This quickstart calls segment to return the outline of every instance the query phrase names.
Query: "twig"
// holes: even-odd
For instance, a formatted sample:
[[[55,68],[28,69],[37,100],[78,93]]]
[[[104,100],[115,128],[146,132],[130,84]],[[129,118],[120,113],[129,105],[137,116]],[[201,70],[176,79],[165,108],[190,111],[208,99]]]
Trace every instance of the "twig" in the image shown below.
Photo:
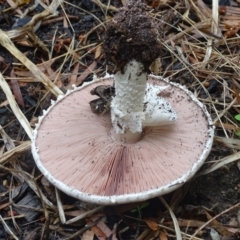
[[[190,240],[191,240],[204,228],[211,223],[211,222],[219,217],[224,214],[240,206],[240,202],[238,203],[222,212],[217,215],[208,221],[195,231],[195,233],[191,236]]]
[[[9,151],[13,149],[14,147],[15,149],[15,145],[13,141],[7,134],[4,130],[0,124],[0,134],[1,134],[7,150]]]
[[[20,109],[17,104],[15,100],[12,95],[12,93],[9,86],[5,80],[1,73],[0,74],[0,85],[6,95],[8,101],[10,105],[13,112],[28,135],[31,140],[32,138],[32,130],[28,121],[25,116]],[[1,42],[1,33],[2,31],[0,29],[0,44]]]
[[[11,203],[9,206],[11,217],[12,222],[15,228],[19,235],[20,233],[21,235],[22,231],[20,227],[19,227],[14,217],[12,206]],[[10,203],[14,202],[12,200],[12,193],[11,195],[12,190],[13,176],[12,174],[10,188],[9,201]]]
[[[64,3],[74,7],[90,15],[96,19],[101,23],[103,22],[96,16],[88,11],[84,10],[84,9],[77,6],[68,2],[69,1],[63,1]],[[103,25],[106,30],[106,27],[103,23]]]
[[[8,226],[0,214],[0,220],[2,223],[4,227],[4,228],[8,234],[12,236],[14,239],[18,240],[18,238]]]
[[[5,164],[6,162],[11,160],[11,159],[15,158],[24,152],[28,150],[30,150],[31,142],[29,141],[28,141],[21,143],[21,144],[13,149],[6,152],[0,157],[0,164]]]
[[[182,240],[182,238],[180,228],[176,217],[172,210],[162,196],[159,197],[159,198],[164,205],[168,210],[170,214],[173,221],[176,235],[176,239],[178,240]]]
[[[14,56],[20,61],[33,73],[38,80],[44,84],[46,88],[52,92],[55,96],[63,95],[63,93],[57,86],[53,84],[49,78],[34,64],[23,54],[18,50],[6,34],[5,32],[0,29],[0,44],[4,47]]]
[[[96,220],[96,221],[92,223],[87,225],[83,228],[72,235],[66,238],[62,239],[63,240],[69,240],[74,238],[75,237],[80,235],[86,231],[90,229],[96,225],[99,223],[97,222],[100,222],[102,218],[100,216],[100,218]]]
[[[59,190],[55,187],[56,196],[58,209],[60,219],[62,224],[65,224],[66,222],[65,214],[64,211],[61,199]]]
[[[218,162],[217,163],[202,171],[196,174],[195,177],[197,177],[208,174],[220,168],[225,165],[238,160],[240,159],[240,152],[236,152],[238,153],[235,153],[222,159],[218,160]]]
[[[52,14],[53,15],[57,15],[57,11],[56,10],[59,6],[59,4],[63,1],[61,0],[53,0],[50,6],[49,6],[42,12],[33,16],[30,22],[29,22],[25,25],[24,26],[17,29],[11,30],[6,33],[10,39],[17,38],[27,35],[27,32],[32,29],[35,31],[40,27],[40,24],[42,20]]]
[[[67,221],[66,224],[70,224],[80,220],[82,219],[90,216],[96,212],[104,208],[104,206],[101,206],[97,207],[80,215]]]
[[[111,5],[107,6],[104,4],[99,0],[91,0],[91,1],[100,7],[100,8],[106,10],[104,11],[109,11],[118,12],[119,10],[119,9]]]
[[[24,180],[29,186],[36,194],[39,198],[39,191],[42,198],[43,200],[48,207],[54,210],[56,210],[56,207],[45,197],[40,189],[38,190],[36,183],[34,182],[34,178],[29,174],[28,173],[18,169],[18,168],[21,169],[21,167],[16,165],[16,167],[17,169],[11,169],[6,167],[2,165],[0,165],[0,169],[4,171],[9,172],[18,178],[20,177],[24,179]]]

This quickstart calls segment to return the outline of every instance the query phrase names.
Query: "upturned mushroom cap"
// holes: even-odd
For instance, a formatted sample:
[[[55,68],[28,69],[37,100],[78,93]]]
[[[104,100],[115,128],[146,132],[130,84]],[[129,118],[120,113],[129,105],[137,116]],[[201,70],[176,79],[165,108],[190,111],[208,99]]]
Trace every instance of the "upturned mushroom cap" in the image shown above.
[[[190,179],[201,166],[210,151],[213,139],[214,129],[211,119],[204,105],[199,102],[185,87],[154,76],[150,76],[148,83],[162,86],[171,85],[161,93],[171,104],[178,114],[178,120],[171,125],[152,127],[145,127],[142,139],[135,144],[126,144],[122,142],[113,140],[111,133],[111,124],[110,113],[100,116],[92,113],[89,107],[89,102],[95,98],[90,92],[95,87],[100,84],[112,85],[112,78],[106,78],[83,86],[69,93],[64,97],[57,100],[40,119],[39,123],[34,132],[34,137],[32,145],[32,150],[34,158],[38,167],[49,181],[58,188],[69,195],[84,201],[105,205],[142,201],[174,190]]]

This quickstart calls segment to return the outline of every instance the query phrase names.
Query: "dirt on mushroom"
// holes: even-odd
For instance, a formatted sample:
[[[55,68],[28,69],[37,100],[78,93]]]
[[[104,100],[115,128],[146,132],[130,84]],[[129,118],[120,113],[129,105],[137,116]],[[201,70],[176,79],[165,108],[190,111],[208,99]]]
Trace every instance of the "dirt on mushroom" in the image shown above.
[[[146,5],[141,1],[133,1],[131,0],[124,8],[120,9],[119,13],[115,15],[114,19],[108,24],[104,39],[103,48],[108,67],[108,71],[115,73],[118,71],[123,71],[124,66],[131,60],[135,59],[140,62],[144,65],[145,71],[149,71],[149,67],[152,63],[160,54],[161,46],[159,36],[157,29],[152,20],[146,11]]]

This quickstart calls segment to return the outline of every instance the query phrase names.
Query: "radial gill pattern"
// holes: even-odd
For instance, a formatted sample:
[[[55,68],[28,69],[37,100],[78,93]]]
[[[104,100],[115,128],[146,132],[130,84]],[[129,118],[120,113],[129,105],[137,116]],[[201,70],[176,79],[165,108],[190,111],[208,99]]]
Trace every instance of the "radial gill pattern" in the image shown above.
[[[35,147],[38,151],[34,154],[37,164],[50,181],[63,182],[64,189],[72,189],[80,195],[94,195],[106,197],[140,193],[157,190],[155,195],[160,193],[161,188],[186,181],[201,166],[211,147],[211,140],[213,136],[213,130],[209,124],[209,118],[204,107],[195,100],[193,102],[192,95],[187,95],[187,90],[177,85],[171,84],[169,88],[162,92],[161,96],[166,98],[172,105],[178,116],[177,121],[171,125],[156,127],[145,127],[142,140],[134,144],[123,144],[112,139],[110,132],[111,126],[110,113],[100,116],[91,112],[89,102],[97,97],[90,94],[90,90],[101,84],[112,84],[111,80],[107,79],[103,81],[94,83],[73,92],[59,101],[47,112],[37,128],[35,139]],[[149,82],[153,84],[164,85],[169,83],[157,78],[150,77]]]

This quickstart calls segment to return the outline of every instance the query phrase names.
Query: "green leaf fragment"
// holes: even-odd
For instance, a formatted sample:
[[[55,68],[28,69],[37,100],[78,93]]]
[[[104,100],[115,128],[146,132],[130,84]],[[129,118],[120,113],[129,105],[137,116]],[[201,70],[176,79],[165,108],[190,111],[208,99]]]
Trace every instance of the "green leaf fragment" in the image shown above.
[[[238,115],[235,115],[235,119],[238,121],[240,121],[240,114],[236,114]]]
[[[236,131],[235,134],[236,135],[239,137],[240,137],[240,131]]]

